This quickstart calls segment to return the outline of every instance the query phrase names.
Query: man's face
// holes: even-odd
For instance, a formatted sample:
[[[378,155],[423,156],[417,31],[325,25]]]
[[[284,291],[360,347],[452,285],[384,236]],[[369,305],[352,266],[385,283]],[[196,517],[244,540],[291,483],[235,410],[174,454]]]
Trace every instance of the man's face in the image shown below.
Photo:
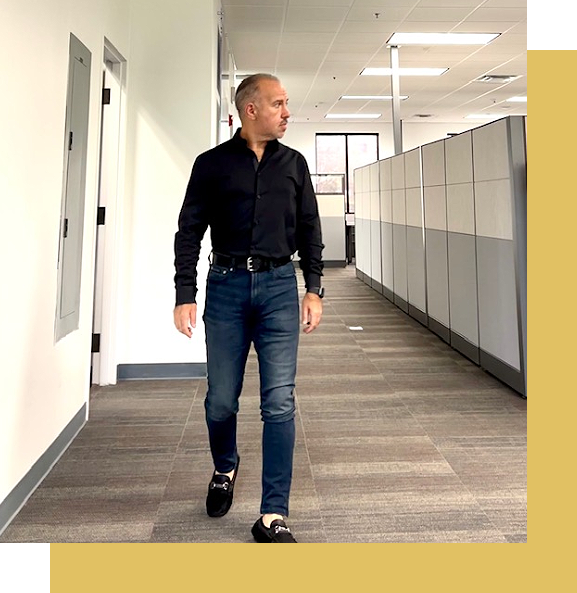
[[[286,131],[290,114],[287,104],[288,100],[287,94],[285,90],[279,82],[272,80],[261,80],[259,83],[259,92],[254,102],[255,106],[256,119],[255,122],[258,133],[264,138],[268,140],[279,139],[283,137]]]

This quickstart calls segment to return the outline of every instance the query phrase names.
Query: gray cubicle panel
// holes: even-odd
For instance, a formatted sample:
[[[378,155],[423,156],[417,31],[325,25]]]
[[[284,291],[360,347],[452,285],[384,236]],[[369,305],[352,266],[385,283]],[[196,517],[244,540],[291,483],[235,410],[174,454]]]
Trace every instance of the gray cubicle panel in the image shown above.
[[[394,303],[393,253],[393,228],[392,205],[392,166],[391,159],[386,159],[379,162],[380,172],[380,191],[381,233],[381,245],[382,283],[384,296]]]
[[[371,282],[371,287],[382,294],[383,290],[382,281],[381,244],[380,211],[379,163],[376,162],[368,166],[370,191],[369,196],[369,201],[370,247],[371,270],[370,274]]]
[[[447,207],[450,317],[451,345],[476,363],[480,363],[478,312],[478,295],[475,202],[473,179],[473,163],[472,132],[466,132],[445,141],[445,150],[447,185]]]
[[[521,392],[525,392],[525,357],[523,351],[523,338],[524,332],[521,307],[527,296],[522,285],[523,270],[526,265],[526,252],[523,259],[521,243],[525,242],[526,222],[518,220],[518,213],[526,202],[526,193],[522,179],[525,159],[525,128],[523,117],[509,117],[472,130],[476,232],[480,360],[482,366]]]
[[[393,239],[393,271],[394,293],[394,303],[405,312],[408,313],[408,295],[407,262],[406,206],[405,185],[405,172],[404,153],[391,157],[392,183]]]
[[[405,157],[405,187],[406,211],[407,270],[408,310],[410,315],[426,326],[428,322],[427,313],[426,278],[425,260],[423,195],[421,165],[421,147],[403,153]]]
[[[526,165],[525,118],[516,116],[506,118],[447,139],[435,142],[356,170],[357,275],[367,284],[379,289],[402,310],[417,318],[456,349],[522,394],[526,393]],[[375,257],[375,250],[380,241],[380,257]],[[379,173],[376,186],[374,169],[377,165]],[[377,207],[380,223],[376,224]]]
[[[429,329],[446,341],[450,342],[449,283],[448,247],[446,189],[445,154],[445,140],[441,140],[422,146],[424,204],[425,216],[426,275],[427,279],[427,301],[429,321]]]

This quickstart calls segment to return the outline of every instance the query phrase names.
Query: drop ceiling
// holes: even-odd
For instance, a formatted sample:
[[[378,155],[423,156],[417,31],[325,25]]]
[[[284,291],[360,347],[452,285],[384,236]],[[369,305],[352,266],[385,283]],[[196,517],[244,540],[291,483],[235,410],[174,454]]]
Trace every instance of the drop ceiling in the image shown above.
[[[423,121],[422,114],[429,115],[427,122],[471,122],[464,117],[472,113],[498,116],[526,114],[526,104],[506,102],[510,97],[527,95],[527,0],[222,0],[224,29],[239,75],[257,72],[269,72],[277,75],[287,89],[293,122],[324,122],[326,113],[383,113],[377,121],[392,122],[391,102],[338,99],[343,95],[392,94],[390,77],[359,76],[364,67],[390,67],[390,52],[386,42],[394,32],[471,32],[501,33],[494,41],[484,46],[400,46],[399,51],[400,67],[449,67],[448,71],[440,77],[401,77],[401,94],[410,96],[401,103],[401,118],[405,121]],[[516,80],[506,83],[487,83],[474,80],[486,74],[519,76]]]

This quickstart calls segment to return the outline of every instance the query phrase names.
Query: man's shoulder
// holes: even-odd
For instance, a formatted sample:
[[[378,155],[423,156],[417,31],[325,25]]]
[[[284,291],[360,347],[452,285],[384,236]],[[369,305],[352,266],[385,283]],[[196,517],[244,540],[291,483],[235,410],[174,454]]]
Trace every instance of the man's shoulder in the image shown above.
[[[202,160],[211,158],[223,154],[230,153],[233,146],[232,138],[215,146],[199,154],[197,158]]]
[[[279,148],[279,150],[283,151],[286,154],[288,154],[293,157],[299,160],[304,161],[306,162],[305,157],[299,151],[284,144],[280,142],[278,142]]]

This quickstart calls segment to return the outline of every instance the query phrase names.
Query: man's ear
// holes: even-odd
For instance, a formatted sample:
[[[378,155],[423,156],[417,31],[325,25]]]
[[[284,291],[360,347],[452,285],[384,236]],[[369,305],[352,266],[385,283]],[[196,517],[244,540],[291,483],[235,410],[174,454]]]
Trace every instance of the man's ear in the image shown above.
[[[245,114],[249,120],[256,120],[257,110],[255,103],[251,102],[248,102],[245,107]]]

